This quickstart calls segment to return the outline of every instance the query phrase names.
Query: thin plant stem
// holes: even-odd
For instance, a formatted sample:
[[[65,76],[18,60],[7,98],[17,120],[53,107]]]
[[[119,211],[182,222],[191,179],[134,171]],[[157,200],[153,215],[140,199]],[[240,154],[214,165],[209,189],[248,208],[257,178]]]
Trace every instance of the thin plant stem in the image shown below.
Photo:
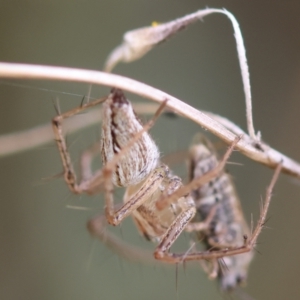
[[[12,63],[0,63],[0,78],[7,78],[29,79],[44,80],[56,80],[82,82],[95,84],[119,88],[146,98],[161,103],[168,99],[167,107],[176,113],[193,121],[220,138],[226,143],[230,144],[234,141],[236,134],[225,127],[219,122],[213,119],[201,111],[174,97],[160,90],[135,80],[118,75],[97,71],[71,68],[37,65],[20,64]],[[300,164],[267,145],[262,142],[258,144],[256,140],[254,140],[245,133],[242,138],[236,146],[239,151],[251,159],[267,166],[271,168],[275,168],[282,161],[282,171],[296,177],[300,178]]]

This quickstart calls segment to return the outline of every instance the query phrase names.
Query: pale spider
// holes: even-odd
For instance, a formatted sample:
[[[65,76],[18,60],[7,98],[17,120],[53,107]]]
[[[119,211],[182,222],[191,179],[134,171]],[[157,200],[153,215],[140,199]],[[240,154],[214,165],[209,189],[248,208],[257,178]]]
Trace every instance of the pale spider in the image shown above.
[[[75,193],[81,193],[85,192],[91,194],[99,191],[99,185],[104,181],[105,195],[105,213],[108,224],[119,225],[126,216],[132,216],[140,232],[148,239],[159,243],[154,252],[154,257],[159,260],[170,263],[180,263],[184,261],[206,259],[216,259],[251,251],[263,224],[267,210],[267,203],[260,217],[259,223],[250,239],[245,236],[242,244],[215,250],[191,253],[187,252],[178,254],[170,252],[171,246],[185,228],[192,229],[189,225],[196,213],[196,205],[189,193],[217,176],[224,166],[234,147],[241,138],[237,137],[217,166],[202,176],[193,180],[184,187],[180,178],[171,174],[168,167],[159,161],[159,150],[147,131],[155,121],[153,120],[143,126],[136,116],[130,103],[120,89],[113,89],[107,98],[88,103],[56,117],[52,121],[53,128],[63,164],[65,179],[71,191]],[[75,174],[67,148],[61,125],[62,121],[89,107],[95,106],[103,101],[102,120],[102,135],[99,147],[104,165],[103,169],[92,174],[90,163],[94,154],[95,150],[88,152],[83,169],[81,182],[77,183]],[[94,236],[103,237],[102,216],[95,218],[88,223],[88,229]],[[124,204],[119,207],[114,206],[113,191],[113,185],[127,188],[124,197]],[[272,189],[280,170],[279,166],[266,197],[266,202],[269,202]],[[166,103],[165,101],[160,107],[155,116],[159,115]],[[200,223],[205,226],[212,216]]]

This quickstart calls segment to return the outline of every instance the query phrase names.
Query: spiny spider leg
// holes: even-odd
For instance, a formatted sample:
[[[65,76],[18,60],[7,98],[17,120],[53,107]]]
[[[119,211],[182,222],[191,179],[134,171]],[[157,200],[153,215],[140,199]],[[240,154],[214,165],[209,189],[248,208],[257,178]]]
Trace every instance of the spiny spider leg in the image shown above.
[[[167,230],[160,243],[156,249],[154,254],[155,258],[169,263],[179,263],[190,259],[190,254],[183,253],[181,254],[177,254],[169,252],[170,248],[181,233],[188,225],[194,216],[195,214],[195,208],[193,205],[193,210],[194,211],[190,210],[178,216]],[[235,146],[239,141],[241,137],[237,137],[226,152],[223,158],[214,169],[211,170],[199,178],[196,178],[186,185],[180,188],[169,196],[164,199],[159,199],[157,203],[156,203],[160,210],[166,207],[167,203],[171,204],[176,198],[179,198],[205,183],[209,182],[212,178],[216,177],[223,169],[227,161]],[[202,259],[194,257],[194,260]]]
[[[215,177],[222,171],[225,166],[228,159],[234,149],[235,145],[240,141],[241,137],[242,136],[238,136],[233,142],[225,154],[223,158],[218,164],[217,166],[208,172],[204,174],[201,177],[193,179],[193,180],[176,191],[176,192],[169,196],[161,198],[156,204],[158,209],[160,210],[171,204],[176,198],[181,197],[189,193],[193,190],[197,189],[201,185],[205,184]]]
[[[77,181],[76,176],[70,155],[68,151],[66,140],[62,128],[62,122],[66,119],[75,115],[87,109],[95,106],[99,104],[104,102],[108,97],[105,97],[83,105],[75,108],[62,114],[58,115],[52,119],[52,127],[54,132],[55,138],[59,152],[61,157],[64,170],[64,178],[69,188],[73,193],[78,194],[84,192],[88,192],[88,188],[89,184],[88,183],[90,179],[85,179],[78,184]],[[97,178],[100,174],[96,174],[93,178]],[[83,178],[86,176],[82,176]]]
[[[190,251],[183,254],[175,259],[171,257],[170,262],[176,262],[188,260],[205,259],[210,263],[212,268],[209,276],[218,277],[222,290],[227,291],[235,289],[239,285],[245,283],[247,276],[248,268],[254,254],[253,249],[261,229],[261,225],[265,222],[265,215],[267,212],[271,195],[270,188],[273,188],[275,181],[271,183],[266,196],[266,204],[261,211],[260,218],[252,236],[249,230],[242,211],[239,200],[235,192],[234,186],[227,172],[221,171],[218,175],[205,183],[200,184],[191,191],[191,195],[195,202],[197,213],[195,218],[186,227],[186,231],[195,231],[206,249],[206,251],[190,253]],[[220,164],[213,146],[209,141],[202,136],[201,140],[194,145],[190,150],[190,171],[191,179],[201,179]],[[223,271],[218,260],[222,260],[223,264],[227,266]],[[248,240],[247,236],[251,236],[251,240]],[[275,171],[274,178],[278,176]]]
[[[261,215],[258,221],[257,225],[251,238],[244,236],[244,245],[235,248],[229,249],[227,248],[214,251],[210,251],[194,253],[186,254],[177,254],[171,253],[164,251],[159,258],[160,259],[166,262],[173,263],[178,263],[182,262],[182,258],[183,256],[185,261],[205,259],[209,260],[214,259],[222,258],[228,256],[233,256],[239,254],[245,253],[251,251],[255,245],[258,237],[264,225],[267,213],[271,199],[272,192],[275,184],[278,178],[282,168],[282,164],[278,164],[278,165],[272,178],[270,185],[268,186],[265,198],[264,205]]]

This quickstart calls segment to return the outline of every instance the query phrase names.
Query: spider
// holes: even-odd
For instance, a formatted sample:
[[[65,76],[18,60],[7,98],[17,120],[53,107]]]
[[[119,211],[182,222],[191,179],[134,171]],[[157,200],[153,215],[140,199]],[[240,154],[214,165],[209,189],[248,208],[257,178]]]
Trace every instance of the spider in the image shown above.
[[[191,225],[198,208],[190,192],[209,182],[221,172],[227,160],[240,138],[238,136],[229,148],[220,162],[202,176],[195,178],[187,185],[183,186],[181,179],[171,173],[167,165],[160,163],[158,148],[147,131],[154,123],[166,104],[166,101],[160,106],[153,119],[144,126],[134,113],[132,106],[120,89],[113,89],[108,97],[89,103],[57,116],[52,121],[53,128],[64,169],[64,178],[71,191],[77,194],[82,193],[94,194],[98,192],[100,183],[104,183],[105,195],[105,216],[108,223],[115,226],[121,223],[127,216],[131,215],[138,229],[145,238],[158,243],[154,253],[155,259],[168,263],[180,263],[184,261],[207,259],[212,260],[251,251],[261,230],[265,218],[272,189],[280,171],[280,166],[277,170],[267,193],[265,206],[258,224],[251,238],[244,235],[243,244],[231,245],[214,250],[209,250],[202,252],[172,253],[170,248],[184,229],[191,230],[199,230],[196,223]],[[103,102],[102,117],[102,134],[100,145],[85,153],[86,161],[82,165],[82,179],[78,184],[62,130],[62,121],[82,111]],[[91,234],[100,238],[103,238],[102,215],[88,221],[88,228]],[[113,196],[113,186],[125,187],[124,204],[120,206],[115,206]],[[101,152],[104,167],[93,174],[90,164],[98,148]],[[204,221],[198,224],[209,225],[214,213],[212,212]]]
[[[229,174],[224,171],[208,182],[191,191],[191,195],[195,202],[197,213],[195,217],[185,230],[197,233],[197,239],[202,240],[206,249],[215,251],[226,248],[232,248],[244,245],[246,237],[250,235],[250,231],[247,224],[241,208],[240,203],[233,184]],[[222,291],[230,291],[246,282],[248,269],[254,255],[253,249],[249,249],[247,253],[225,257],[219,261],[215,259],[211,261],[211,269],[207,268],[207,265],[203,265],[205,270],[209,273],[209,277],[213,279],[218,277]],[[189,170],[190,180],[201,176],[216,167],[218,163],[217,154],[212,144],[208,139],[201,135],[196,138],[194,143],[189,150]],[[221,268],[222,264],[226,264],[224,268]],[[206,219],[206,223],[201,221]]]

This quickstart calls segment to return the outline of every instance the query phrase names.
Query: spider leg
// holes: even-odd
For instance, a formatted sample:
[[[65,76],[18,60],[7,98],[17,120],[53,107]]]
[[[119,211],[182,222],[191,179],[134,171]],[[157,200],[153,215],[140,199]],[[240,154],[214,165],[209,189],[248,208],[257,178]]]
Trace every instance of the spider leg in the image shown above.
[[[74,169],[68,149],[65,137],[63,133],[62,124],[64,120],[73,116],[87,109],[95,106],[105,101],[107,98],[105,97],[83,105],[66,112],[58,115],[52,119],[52,127],[54,132],[55,138],[60,154],[64,170],[64,177],[67,184],[69,188],[73,193],[78,194],[89,191],[90,183],[88,183],[100,177],[100,173],[96,173],[93,177],[88,180],[84,180],[79,183],[77,181],[76,175]],[[82,177],[85,178],[85,176]]]
[[[234,148],[241,138],[241,136],[237,136],[226,152],[223,158],[217,166],[202,176],[198,178],[193,179],[192,181],[181,188],[179,189],[171,195],[167,197],[160,199],[156,204],[158,209],[161,210],[171,204],[174,200],[179,198],[190,193],[190,191],[194,190],[201,185],[205,184],[215,177],[222,171],[225,166],[227,161],[234,149]]]
[[[255,245],[258,237],[264,225],[266,218],[271,199],[273,189],[277,180],[282,169],[282,164],[278,164],[278,165],[272,178],[271,182],[268,187],[266,193],[263,209],[262,211],[256,227],[251,237],[244,236],[244,244],[238,247],[230,248],[224,248],[219,250],[215,250],[201,252],[189,253],[181,253],[179,254],[168,252],[172,244],[168,235],[168,233],[157,250],[155,257],[166,262],[171,263],[179,263],[183,261],[198,260],[204,259],[213,260],[228,256],[231,256],[251,251]],[[174,225],[175,228],[175,224],[171,224]]]

